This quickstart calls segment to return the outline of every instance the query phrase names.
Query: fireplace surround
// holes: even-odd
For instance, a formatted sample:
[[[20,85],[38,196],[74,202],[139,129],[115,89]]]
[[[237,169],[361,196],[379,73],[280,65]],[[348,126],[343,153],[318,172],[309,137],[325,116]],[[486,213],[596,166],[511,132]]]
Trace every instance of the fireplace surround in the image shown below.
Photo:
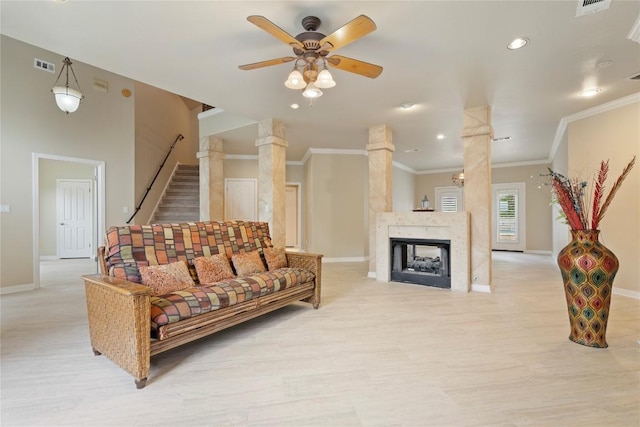
[[[376,280],[386,282],[392,281],[391,276],[391,238],[404,239],[444,240],[450,241],[449,256],[451,291],[466,292],[470,291],[471,286],[470,273],[471,269],[470,264],[471,255],[470,238],[470,227],[469,212],[387,212],[377,214],[375,242],[376,251],[375,266],[375,274]]]

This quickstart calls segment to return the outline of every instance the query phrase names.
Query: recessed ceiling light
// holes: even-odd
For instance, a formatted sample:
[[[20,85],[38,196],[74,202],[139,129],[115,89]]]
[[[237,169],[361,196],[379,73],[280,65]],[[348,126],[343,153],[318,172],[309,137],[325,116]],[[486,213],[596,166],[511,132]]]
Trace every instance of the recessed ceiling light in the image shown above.
[[[415,104],[409,102],[405,102],[401,104],[400,103],[400,108],[402,108],[404,110],[408,110],[413,108]]]
[[[439,140],[442,140],[446,138],[447,137],[443,134],[439,134],[435,137]]]
[[[295,103],[293,104],[292,105],[291,103],[290,108],[294,109],[298,109],[300,107],[299,104]]]
[[[515,39],[506,46],[510,50],[514,50],[519,49],[523,47],[528,44],[529,40],[529,39],[524,37],[520,37]]]
[[[580,92],[580,95],[584,97],[590,97],[594,96],[600,92],[601,92],[601,89],[599,88],[590,88]]]

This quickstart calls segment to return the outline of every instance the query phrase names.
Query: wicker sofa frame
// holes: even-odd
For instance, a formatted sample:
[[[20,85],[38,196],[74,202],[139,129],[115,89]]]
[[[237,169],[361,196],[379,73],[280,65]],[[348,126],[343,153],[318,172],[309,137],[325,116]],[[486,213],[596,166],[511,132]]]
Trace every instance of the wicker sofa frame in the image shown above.
[[[316,309],[320,306],[322,255],[305,253],[286,253],[289,267],[307,269],[315,275],[315,280],[240,303],[166,325],[161,338],[151,338],[151,291],[149,287],[109,275],[105,255],[105,246],[100,246],[98,255],[101,274],[82,275],[85,285],[91,346],[95,355],[104,355],[134,377],[137,389],[145,388],[150,372],[150,357],[206,336],[299,301],[309,302]]]

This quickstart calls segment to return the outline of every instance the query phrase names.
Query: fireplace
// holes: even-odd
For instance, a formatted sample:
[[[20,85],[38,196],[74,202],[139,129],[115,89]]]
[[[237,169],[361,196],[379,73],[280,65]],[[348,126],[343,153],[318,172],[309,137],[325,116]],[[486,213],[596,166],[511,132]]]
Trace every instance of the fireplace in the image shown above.
[[[403,282],[449,289],[451,288],[450,245],[450,240],[433,239],[390,238],[390,263],[391,267],[390,280],[398,282]]]

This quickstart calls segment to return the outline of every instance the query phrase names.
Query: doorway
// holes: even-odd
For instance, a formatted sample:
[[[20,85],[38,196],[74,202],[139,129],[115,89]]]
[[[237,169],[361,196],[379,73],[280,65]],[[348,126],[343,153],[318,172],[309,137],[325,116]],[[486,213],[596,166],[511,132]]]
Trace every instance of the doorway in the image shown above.
[[[224,216],[225,220],[241,220],[256,221],[258,217],[257,206],[257,179],[225,178],[225,184],[224,209]]]
[[[33,238],[33,285],[36,289],[40,287],[40,259],[57,259],[56,191],[56,179],[48,175],[48,166],[64,170],[65,176],[76,177],[71,171],[84,168],[85,174],[89,171],[91,180],[95,182],[91,199],[91,222],[92,226],[89,256],[96,260],[96,243],[101,241],[105,231],[105,162],[95,160],[39,153],[32,153],[32,188],[33,216],[32,220]]]
[[[496,250],[515,251],[525,252],[526,244],[525,214],[526,210],[526,187],[524,182],[518,182],[514,183],[492,184],[492,249]]]

